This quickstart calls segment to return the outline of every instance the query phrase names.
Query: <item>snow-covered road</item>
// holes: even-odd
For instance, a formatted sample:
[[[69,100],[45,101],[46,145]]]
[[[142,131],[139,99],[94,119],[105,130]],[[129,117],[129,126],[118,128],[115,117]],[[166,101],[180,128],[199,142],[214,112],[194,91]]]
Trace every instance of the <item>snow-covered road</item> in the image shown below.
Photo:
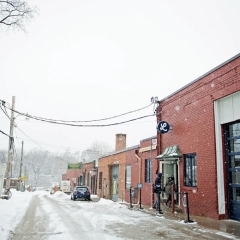
[[[101,199],[97,202],[93,201],[71,201],[70,196],[60,192],[51,195],[47,192],[39,192],[30,193],[21,193],[17,192],[13,193],[12,199],[0,201],[0,208],[5,215],[6,222],[4,224],[2,215],[0,239],[50,239],[95,239],[99,240],[130,239],[200,239],[236,239],[231,235],[217,231],[203,228],[196,223],[190,224],[185,224],[180,221],[165,219],[164,216],[155,216],[138,211],[130,210],[125,204],[113,202],[105,199]],[[17,206],[14,219],[11,215],[6,216],[6,212],[1,208],[5,203],[6,208],[12,202],[14,209],[14,204],[16,195],[22,204]],[[23,199],[25,195],[26,200]]]

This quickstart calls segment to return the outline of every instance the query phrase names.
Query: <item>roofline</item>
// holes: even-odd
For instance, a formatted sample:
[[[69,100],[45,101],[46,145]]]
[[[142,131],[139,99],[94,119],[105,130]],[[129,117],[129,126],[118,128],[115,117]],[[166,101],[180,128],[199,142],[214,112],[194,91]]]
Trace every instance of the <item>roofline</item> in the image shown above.
[[[158,137],[156,135],[145,139],[143,139],[139,142],[141,143],[145,141],[150,140]]]
[[[226,61],[219,65],[202,75],[196,79],[192,81],[186,85],[172,93],[166,97],[158,101],[160,102],[165,100],[169,98],[179,92],[196,82],[206,76],[218,69],[232,61],[239,57],[240,57],[240,53],[238,53],[238,54],[234,56]]]
[[[135,149],[140,147],[140,145],[136,145],[131,147],[130,147],[114,152],[110,153],[106,155],[104,155],[98,158],[98,160],[102,159],[102,158],[114,155],[124,152]]]

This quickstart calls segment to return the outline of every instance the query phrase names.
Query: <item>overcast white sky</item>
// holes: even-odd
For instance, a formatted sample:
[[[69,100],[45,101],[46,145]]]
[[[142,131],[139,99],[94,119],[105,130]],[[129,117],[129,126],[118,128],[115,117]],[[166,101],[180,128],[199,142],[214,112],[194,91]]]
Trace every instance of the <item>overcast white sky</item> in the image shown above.
[[[30,4],[38,7],[39,13],[27,28],[27,34],[20,32],[0,32],[0,53],[1,99],[11,103],[12,96],[16,96],[16,110],[33,115],[47,118],[67,120],[89,120],[109,117],[137,109],[149,105],[151,96],[157,96],[160,100],[240,52],[240,0],[221,0],[181,1],[175,0],[163,1],[159,0],[155,1],[128,0],[114,1],[110,0],[92,1],[73,0],[69,2],[61,0],[55,1],[30,0]],[[139,144],[140,140],[156,135],[156,117],[145,118],[131,123],[110,127],[85,128],[64,126],[32,121],[25,121],[23,117],[17,117],[16,122],[21,130],[44,148],[50,151],[65,151],[68,147],[70,151],[81,151],[90,146],[93,141],[101,140],[115,147],[115,133],[127,133],[127,147]],[[22,139],[26,150],[37,146],[15,128],[16,148],[20,149]],[[152,106],[145,110],[106,122],[108,123],[118,122],[154,113]],[[0,112],[0,130],[9,134],[9,120]],[[0,148],[8,148],[8,138],[0,134]]]

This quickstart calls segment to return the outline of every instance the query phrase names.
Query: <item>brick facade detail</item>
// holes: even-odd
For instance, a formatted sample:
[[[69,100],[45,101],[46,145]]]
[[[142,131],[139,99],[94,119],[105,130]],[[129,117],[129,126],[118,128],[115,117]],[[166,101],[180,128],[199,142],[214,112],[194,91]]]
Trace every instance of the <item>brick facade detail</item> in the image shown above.
[[[158,117],[158,123],[162,120],[167,121],[174,129],[166,134],[162,134],[158,133],[158,154],[162,153],[166,147],[177,144],[182,154],[192,153],[196,153],[197,161],[197,188],[184,187],[184,165],[183,158],[180,159],[180,167],[179,171],[180,179],[180,191],[189,193],[190,213],[196,215],[210,217],[215,219],[228,218],[227,214],[224,216],[218,216],[217,178],[216,167],[216,156],[214,114],[214,101],[236,92],[240,90],[240,56],[200,78],[196,81],[170,96],[160,101],[157,111]]]

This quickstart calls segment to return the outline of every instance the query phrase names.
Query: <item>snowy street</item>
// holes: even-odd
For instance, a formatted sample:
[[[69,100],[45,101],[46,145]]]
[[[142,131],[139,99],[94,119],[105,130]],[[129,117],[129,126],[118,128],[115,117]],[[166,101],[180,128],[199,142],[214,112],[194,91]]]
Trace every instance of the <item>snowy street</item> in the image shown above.
[[[203,228],[196,223],[190,224],[186,224],[181,221],[167,219],[163,216],[156,216],[141,212],[142,211],[129,210],[127,205],[120,203],[116,203],[109,200],[101,199],[98,201],[71,201],[70,196],[60,192],[50,195],[49,192],[39,191],[31,193],[27,192],[18,192],[13,190],[13,197],[9,200],[0,200],[0,207],[1,214],[0,219],[1,228],[0,233],[0,239],[64,239],[96,239],[100,240],[121,239],[219,239],[238,239],[231,235],[223,232]]]

